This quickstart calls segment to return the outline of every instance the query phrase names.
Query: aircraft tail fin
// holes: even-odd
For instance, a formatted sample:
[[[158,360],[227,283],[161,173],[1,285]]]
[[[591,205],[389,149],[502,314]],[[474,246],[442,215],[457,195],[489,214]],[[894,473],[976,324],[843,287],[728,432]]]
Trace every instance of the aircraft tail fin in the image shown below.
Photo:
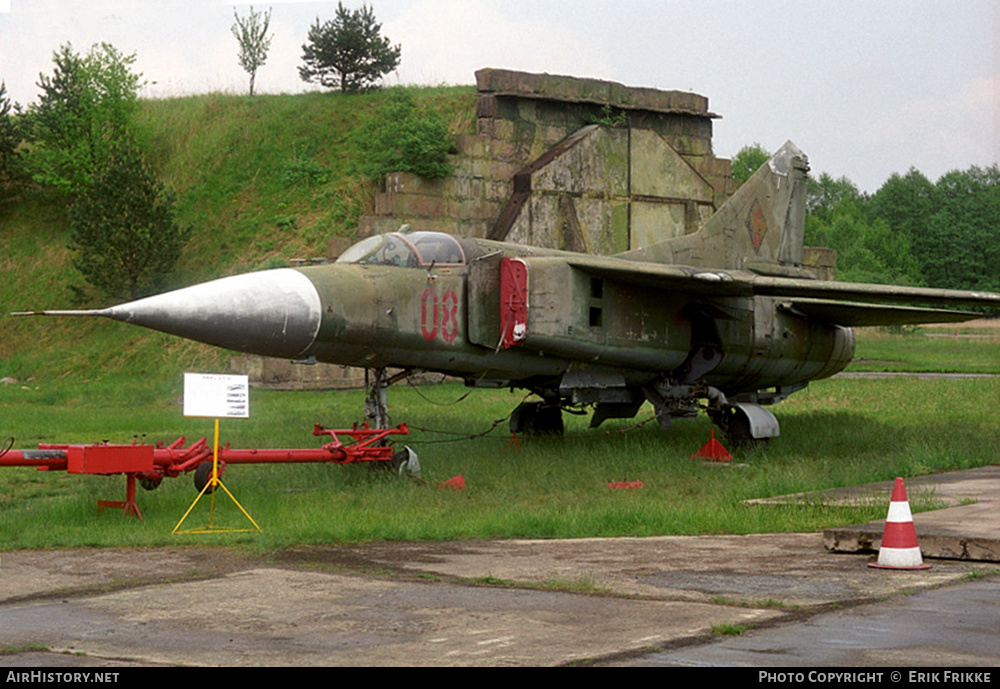
[[[808,159],[796,145],[789,140],[750,179],[745,182],[697,232],[620,254],[621,258],[708,268],[747,270],[763,274],[790,277],[812,277],[811,273],[802,267]]]

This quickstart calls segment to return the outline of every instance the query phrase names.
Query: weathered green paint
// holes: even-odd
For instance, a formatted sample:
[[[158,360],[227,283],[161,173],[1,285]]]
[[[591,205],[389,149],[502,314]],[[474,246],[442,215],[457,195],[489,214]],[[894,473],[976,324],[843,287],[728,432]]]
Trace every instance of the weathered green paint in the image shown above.
[[[789,142],[697,232],[609,257],[429,232],[401,232],[369,238],[348,249],[335,264],[230,277],[84,315],[105,316],[245,352],[371,368],[398,367],[438,371],[461,377],[471,384],[500,384],[530,389],[546,400],[514,414],[518,424],[557,425],[559,409],[566,405],[595,404],[593,422],[635,415],[644,398],[652,402],[663,425],[702,409],[735,438],[761,439],[778,434],[777,420],[763,408],[815,380],[838,372],[852,359],[852,325],[963,321],[976,315],[927,307],[1000,306],[1000,294],[830,282],[816,279],[802,263],[807,159]],[[586,200],[555,196],[555,222],[562,222],[562,241],[576,241],[585,224],[579,212]]]
[[[768,403],[842,369],[853,356],[852,323],[949,320],[966,316],[952,312],[883,305],[887,303],[1000,303],[1000,296],[817,281],[803,265],[802,231],[807,163],[804,155],[789,143],[697,232],[610,257],[593,255],[593,244],[610,240],[590,233],[580,211],[588,202],[612,216],[606,225],[620,228],[626,206],[580,195],[539,194],[526,207],[536,221],[525,231],[547,224],[556,244],[578,249],[570,252],[471,238],[461,240],[466,259],[463,265],[402,268],[380,265],[342,265],[302,269],[316,283],[325,303],[324,320],[315,354],[319,360],[372,367],[388,365],[444,371],[477,383],[493,380],[534,390],[545,397],[565,403],[596,402],[600,419],[634,412],[644,395],[651,397],[664,415],[689,415],[692,396],[709,395],[718,415],[722,399]],[[515,258],[527,266],[527,328],[512,347],[503,346],[500,276],[502,260]],[[572,161],[584,158],[585,147],[575,157],[571,149],[555,159],[567,162],[566,175],[549,172],[538,177],[560,191],[573,191]],[[449,315],[428,320],[428,300],[439,305],[447,293],[453,294]],[[614,140],[594,129],[595,143]]]

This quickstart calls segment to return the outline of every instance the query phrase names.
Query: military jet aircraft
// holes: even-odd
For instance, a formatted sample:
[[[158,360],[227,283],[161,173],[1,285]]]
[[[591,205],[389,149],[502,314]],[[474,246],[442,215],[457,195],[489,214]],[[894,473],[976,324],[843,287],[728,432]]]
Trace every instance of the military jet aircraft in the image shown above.
[[[662,426],[704,410],[735,444],[760,442],[779,434],[778,419],[766,408],[815,380],[836,374],[850,362],[855,348],[851,326],[961,321],[977,315],[954,307],[1000,307],[1000,294],[820,281],[802,262],[808,161],[789,141],[695,233],[612,256],[595,256],[431,232],[402,231],[362,239],[331,264],[237,275],[100,310],[34,312],[39,314],[100,316],[131,323],[241,352],[378,369],[389,367],[442,372],[464,379],[469,385],[515,387],[535,392],[539,400],[522,403],[511,416],[512,431],[562,431],[562,409],[593,407],[592,427],[609,418],[632,418],[648,399]]]

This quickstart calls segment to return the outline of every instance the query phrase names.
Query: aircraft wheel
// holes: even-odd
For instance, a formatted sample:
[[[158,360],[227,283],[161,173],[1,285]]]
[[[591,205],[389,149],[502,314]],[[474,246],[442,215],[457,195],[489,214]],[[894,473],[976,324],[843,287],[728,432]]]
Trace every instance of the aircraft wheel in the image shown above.
[[[413,476],[419,478],[420,474],[419,460],[416,453],[408,446],[404,446],[402,450],[393,453],[392,468],[398,478],[403,479]]]
[[[729,406],[720,413],[710,415],[713,422],[725,433],[727,440],[731,447],[741,449],[751,449],[759,447],[768,447],[770,438],[753,438],[749,417],[739,407]]]
[[[549,403],[541,401],[522,402],[514,411],[511,416],[509,425],[512,433],[520,433],[528,435],[538,435],[545,434],[562,435],[564,431],[561,407],[556,403]]]
[[[392,470],[399,478],[403,478],[406,474],[408,463],[408,453],[404,450],[393,453]]]
[[[147,491],[151,491],[159,487],[163,477],[157,474],[146,475],[140,476],[139,481],[140,486]]]
[[[750,432],[749,420],[737,410],[733,408],[727,418],[727,427],[725,431],[727,438],[731,445],[741,448],[751,446],[754,440]]]
[[[212,475],[213,461],[205,461],[197,466],[194,472],[194,484],[196,491],[200,494],[206,487],[209,483]],[[208,495],[214,492],[216,486],[211,486],[205,491]],[[220,461],[219,468],[219,475],[221,476],[224,467]]]

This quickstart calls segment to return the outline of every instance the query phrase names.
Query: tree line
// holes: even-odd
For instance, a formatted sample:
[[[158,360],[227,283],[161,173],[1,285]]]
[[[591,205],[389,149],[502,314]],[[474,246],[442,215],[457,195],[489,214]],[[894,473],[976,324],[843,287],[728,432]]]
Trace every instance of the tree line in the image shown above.
[[[70,206],[72,263],[90,285],[115,298],[135,298],[158,290],[176,262],[191,232],[175,221],[173,194],[155,177],[145,158],[145,148],[133,125],[143,76],[133,70],[135,55],[126,55],[108,43],[101,43],[81,55],[67,43],[53,53],[53,73],[39,75],[40,97],[26,108],[11,104],[0,82],[0,199],[30,187],[62,199]]]
[[[143,76],[134,70],[136,54],[126,55],[108,43],[96,44],[83,55],[67,43],[53,53],[53,71],[39,76],[40,98],[25,108],[10,101],[4,81],[0,81],[0,203],[28,186],[62,196],[70,206],[72,264],[89,284],[110,297],[132,299],[159,291],[179,258],[192,230],[176,223],[174,194],[160,182],[146,162],[146,147],[134,123]],[[333,20],[322,22],[317,17],[304,48],[300,78],[349,93],[373,88],[380,78],[397,67],[401,49],[384,38],[370,6],[348,11],[340,2]],[[249,94],[253,97],[257,70],[265,64],[271,40],[269,32],[271,10],[260,14],[251,7],[248,15],[242,17],[234,11],[233,34],[239,44],[238,61],[249,76]],[[413,104],[405,103],[397,107],[396,122],[404,122]],[[433,133],[439,138],[441,125]]]
[[[995,164],[986,168],[976,167],[949,172],[933,183],[915,167],[903,174],[895,173],[873,194],[864,193],[847,177],[834,178],[825,172],[809,178],[805,240],[806,245],[828,247],[837,250],[837,279],[844,281],[907,285],[969,290],[1000,291],[1000,168]],[[758,144],[744,147],[734,158],[734,175],[745,179],[770,157]]]
[[[362,91],[374,87],[384,75],[396,69],[400,61],[401,47],[393,44],[381,34],[381,24],[376,20],[373,9],[368,4],[352,11],[339,2],[334,18],[322,23],[318,16],[308,32],[308,42],[302,46],[303,65],[298,68],[302,81],[318,83],[325,87],[349,93]],[[257,69],[265,64],[271,39],[268,35],[271,13],[270,7],[264,14],[255,12],[252,6],[248,15],[242,17],[234,10],[235,23],[231,29],[239,44],[239,63],[249,76],[249,95],[253,96]]]
[[[26,108],[11,103],[0,80],[0,202],[8,191],[28,183],[64,196],[71,205],[73,263],[87,281],[109,296],[133,298],[158,291],[178,258],[191,231],[175,222],[174,196],[155,176],[145,161],[145,147],[133,124],[143,77],[134,71],[135,55],[125,55],[109,44],[98,44],[82,55],[66,44],[53,53],[53,73],[39,75],[40,97]],[[1000,171],[994,166],[947,173],[934,184],[917,170],[891,176],[875,194],[862,193],[846,176],[836,179],[825,173],[809,179],[806,244],[838,250],[838,280],[1000,291]],[[347,92],[366,90],[399,64],[400,48],[385,39],[370,7],[349,11],[340,2],[334,18],[324,23],[317,18],[304,45],[300,78]],[[451,143],[445,124],[429,114],[420,114],[405,93],[400,93],[374,118],[358,129],[356,144],[367,167],[356,172],[373,179],[389,171],[408,170],[431,177],[450,173],[446,158]],[[233,34],[239,43],[239,62],[249,75],[252,96],[257,69],[265,63],[270,42],[270,10],[259,14],[252,9],[244,18],[234,12]],[[744,180],[771,156],[758,144],[744,147],[733,159],[733,176]]]

